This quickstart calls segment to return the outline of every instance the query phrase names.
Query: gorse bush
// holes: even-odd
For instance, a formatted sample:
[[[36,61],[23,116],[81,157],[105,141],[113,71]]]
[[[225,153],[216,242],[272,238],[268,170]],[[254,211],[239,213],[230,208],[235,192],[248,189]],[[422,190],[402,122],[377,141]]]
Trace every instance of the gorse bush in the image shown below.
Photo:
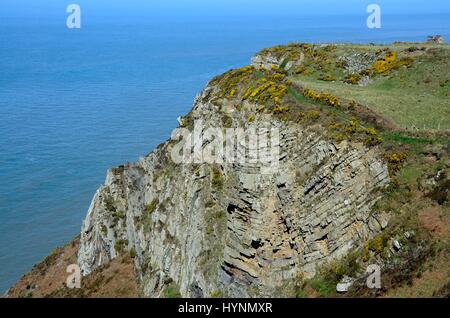
[[[370,252],[374,253],[376,255],[380,255],[381,253],[384,257],[385,248],[388,246],[389,236],[385,233],[380,233],[366,243],[363,248],[362,255],[362,260],[366,262],[370,259]]]
[[[221,76],[215,78],[211,83],[218,83],[220,87],[222,96],[226,96],[230,98],[235,96],[238,90],[239,84],[243,82],[247,78],[254,74],[255,69],[251,66],[246,66],[241,68],[229,71]]]
[[[366,140],[365,141],[366,145],[373,146],[380,144],[383,142],[383,138],[382,138],[379,136],[377,131],[373,128],[368,128],[364,130],[367,136]]]
[[[386,154],[385,158],[388,164],[389,174],[390,172],[391,177],[395,176],[401,169],[406,161],[407,157],[406,153],[398,152],[392,152],[387,154]]]
[[[383,58],[378,60],[373,64],[372,69],[375,72],[380,74],[388,72],[390,70],[395,66],[395,62],[397,58],[397,53],[389,50],[384,56]]]
[[[256,88],[252,85],[248,87],[242,97],[242,101],[249,100],[261,105],[265,105],[269,102],[271,102],[276,106],[281,106],[282,99],[286,96],[288,89],[287,84],[285,81],[285,75],[278,73],[274,73],[260,79],[256,83]]]
[[[272,114],[279,114],[283,113],[288,112],[290,108],[286,106],[278,106],[274,108],[272,112],[274,113]]]
[[[325,81],[336,81],[336,78],[334,76],[328,75],[324,75],[326,76],[322,76],[318,78],[318,80]]]
[[[368,71],[373,72],[377,74],[387,74],[390,70],[396,69],[402,66],[410,67],[413,63],[413,59],[409,57],[398,59],[398,56],[396,52],[388,50],[382,59],[377,60],[373,65]]]
[[[262,105],[266,105],[270,103],[276,106],[281,106],[282,99],[286,96],[290,83],[287,79],[286,74],[281,70],[276,67],[274,67],[272,71],[263,70],[257,71],[253,66],[248,66],[238,69],[232,70],[213,80],[212,84],[217,84],[220,90],[220,97],[228,99],[239,98],[243,101],[247,100]]]
[[[314,122],[318,120],[321,116],[321,112],[318,110],[313,109],[305,112],[299,112],[298,117],[298,122]]]
[[[356,118],[352,117],[349,121],[342,123],[334,121],[328,124],[327,131],[334,141],[340,142],[345,139],[357,141],[362,142],[368,146],[375,146],[383,142],[383,140],[375,129],[370,127],[368,128],[363,127]]]
[[[222,187],[224,182],[222,173],[220,169],[216,167],[214,167],[212,171],[212,179],[211,181],[213,186],[219,188],[221,188]]]
[[[322,102],[330,106],[335,107],[339,107],[342,105],[341,104],[337,97],[336,97],[332,95],[331,94],[318,92],[312,89],[305,88],[303,91],[303,95],[308,98],[312,99],[319,102]]]
[[[357,74],[349,74],[345,76],[344,81],[346,83],[352,84],[354,85],[358,84],[361,80],[361,76]]]

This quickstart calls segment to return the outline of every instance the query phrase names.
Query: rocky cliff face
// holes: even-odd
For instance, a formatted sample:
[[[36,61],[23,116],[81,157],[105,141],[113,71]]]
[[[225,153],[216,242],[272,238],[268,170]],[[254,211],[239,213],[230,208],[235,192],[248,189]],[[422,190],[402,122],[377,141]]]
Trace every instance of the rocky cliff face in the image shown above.
[[[262,164],[248,160],[243,163],[193,164],[172,162],[171,154],[177,142],[168,141],[135,163],[121,166],[108,171],[105,183],[96,193],[82,227],[80,247],[77,259],[84,275],[127,251],[133,254],[143,293],[147,296],[162,297],[169,288],[177,288],[184,297],[207,297],[220,295],[234,297],[269,296],[281,295],[282,287],[298,275],[313,276],[317,267],[322,263],[341,258],[353,247],[360,246],[386,226],[389,215],[372,213],[371,208],[380,196],[380,191],[389,181],[388,169],[377,154],[377,148],[348,140],[339,143],[328,138],[319,124],[309,125],[282,120],[264,112],[248,119],[258,106],[256,102],[220,98],[221,86],[213,79],[196,99],[192,111],[182,119],[182,125],[191,128],[194,120],[202,120],[204,128],[225,126],[262,128],[268,124],[278,129],[280,138],[278,165],[268,173],[261,173]],[[239,141],[245,157],[249,155],[252,143]],[[258,57],[255,64],[264,63]]]

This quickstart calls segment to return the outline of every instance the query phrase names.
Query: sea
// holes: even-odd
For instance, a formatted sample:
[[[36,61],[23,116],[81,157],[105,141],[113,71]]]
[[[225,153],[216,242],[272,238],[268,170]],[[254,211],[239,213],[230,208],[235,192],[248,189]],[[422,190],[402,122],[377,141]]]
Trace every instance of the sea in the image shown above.
[[[367,15],[365,11],[358,15],[302,16],[293,12],[283,16],[234,15],[156,16],[139,11],[108,15],[107,9],[100,13],[82,12],[81,29],[67,29],[65,4],[47,15],[34,7],[14,10],[12,14],[0,5],[0,294],[55,248],[63,245],[79,234],[81,225],[95,191],[103,182],[108,168],[136,160],[167,139],[177,124],[176,118],[190,111],[194,97],[211,78],[228,70],[249,64],[252,55],[264,48],[292,42],[335,43],[391,43],[395,41],[424,41],[429,34],[441,34],[450,39],[450,14],[406,15],[382,15],[382,29],[368,29],[366,23]]]

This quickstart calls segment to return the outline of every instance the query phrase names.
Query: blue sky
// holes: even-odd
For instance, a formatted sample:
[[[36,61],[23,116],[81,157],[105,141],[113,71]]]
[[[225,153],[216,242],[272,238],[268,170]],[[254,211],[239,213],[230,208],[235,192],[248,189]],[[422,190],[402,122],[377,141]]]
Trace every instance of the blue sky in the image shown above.
[[[324,0],[0,0],[0,16],[38,14],[44,14],[64,8],[71,3],[78,3],[83,9],[94,11],[98,14],[139,14],[165,16],[177,15],[192,16],[254,15],[269,16],[296,15],[300,16],[309,15],[364,15],[367,5],[373,3],[380,4],[383,14],[409,14],[450,13],[450,1],[445,0]]]

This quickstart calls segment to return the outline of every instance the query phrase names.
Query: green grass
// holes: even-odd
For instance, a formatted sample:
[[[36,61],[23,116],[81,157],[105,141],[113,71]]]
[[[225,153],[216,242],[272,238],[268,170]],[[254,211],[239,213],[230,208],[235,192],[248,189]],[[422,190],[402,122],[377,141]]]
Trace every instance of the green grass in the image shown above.
[[[399,181],[405,184],[412,184],[417,183],[417,181],[421,176],[421,171],[415,167],[411,165],[410,165],[403,167],[398,176]]]
[[[159,199],[157,198],[155,198],[151,203],[145,206],[145,212],[148,214],[152,214],[156,209],[159,203]]]
[[[341,81],[329,82],[317,80],[317,73],[306,75],[299,75],[292,77],[293,81],[305,87],[324,92],[330,93],[340,98],[355,101],[372,109],[381,115],[389,118],[400,127],[406,130],[415,131],[431,130],[435,131],[442,130],[450,130],[450,80],[448,73],[450,66],[450,51],[449,46],[441,46],[440,49],[430,50],[420,56],[414,58],[414,62],[411,68],[401,68],[390,73],[386,76],[376,76],[368,86],[364,87],[347,84]],[[338,47],[339,55],[351,51],[349,47]],[[336,68],[332,68],[328,73],[332,74],[337,72]],[[379,46],[369,47],[371,50],[380,48]],[[397,51],[399,46],[390,46]]]
[[[220,169],[216,167],[215,166],[212,170],[212,185],[217,188],[222,188],[224,181],[222,173]]]
[[[412,92],[405,89],[396,89],[386,90],[375,87],[361,87],[353,86],[342,83],[334,83],[306,80],[302,78],[297,80],[300,85],[320,91],[328,92],[338,97],[354,100],[360,104],[364,105],[391,119],[403,129],[414,131],[421,130],[450,130],[450,108],[448,99],[432,96],[420,97],[416,90]]]
[[[170,283],[165,287],[163,293],[165,298],[182,298],[182,296],[177,285],[173,282]]]
[[[315,109],[322,110],[322,109],[326,109],[328,113],[332,114],[337,118],[338,118],[344,122],[345,123],[349,123],[352,118],[352,116],[346,113],[342,110],[338,108],[329,106],[325,104],[321,104],[317,102],[312,101],[312,100],[307,98],[292,87],[288,87],[288,93],[298,102],[302,105],[312,106],[314,110]],[[358,123],[358,127],[361,128],[367,128],[359,122]],[[317,107],[319,106],[320,108]]]
[[[335,282],[327,278],[323,277],[319,274],[316,277],[311,280],[310,284],[313,289],[322,297],[328,297],[334,293],[335,291],[336,286]]]
[[[391,141],[398,142],[404,144],[426,144],[431,142],[431,140],[426,138],[420,138],[405,136],[404,134],[397,132],[386,132],[382,134],[383,139],[386,141]]]

